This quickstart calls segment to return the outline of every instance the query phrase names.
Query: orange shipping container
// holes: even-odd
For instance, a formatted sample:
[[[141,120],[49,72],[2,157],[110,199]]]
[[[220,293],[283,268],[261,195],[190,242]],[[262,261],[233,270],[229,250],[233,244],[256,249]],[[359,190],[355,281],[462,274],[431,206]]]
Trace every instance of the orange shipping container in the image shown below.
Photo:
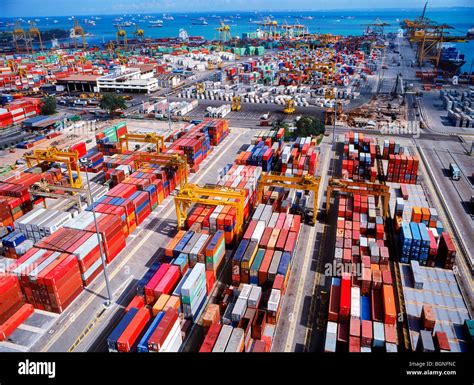
[[[165,255],[168,257],[173,257],[173,251],[174,249],[177,245],[186,232],[187,231],[181,230],[180,230],[170,241],[165,248]]]
[[[412,215],[411,220],[413,222],[420,223],[422,219],[422,211],[420,207],[413,207],[412,211]]]
[[[393,287],[389,285],[383,285],[383,297],[384,313],[385,317],[384,318],[384,322],[388,324],[395,324],[396,320],[396,312],[394,296]]]

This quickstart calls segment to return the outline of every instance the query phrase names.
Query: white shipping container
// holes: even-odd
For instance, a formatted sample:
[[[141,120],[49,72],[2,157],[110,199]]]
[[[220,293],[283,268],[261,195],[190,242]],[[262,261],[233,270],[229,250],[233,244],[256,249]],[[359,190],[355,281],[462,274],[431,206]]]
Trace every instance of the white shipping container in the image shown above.
[[[181,289],[181,294],[184,296],[191,297],[197,287],[200,280],[204,277],[205,280],[205,265],[202,263],[197,263],[193,268],[190,274],[183,285]]]
[[[260,220],[260,218],[262,214],[265,207],[265,204],[259,204],[256,209],[252,217],[252,220]]]
[[[270,311],[277,312],[281,297],[281,293],[280,290],[276,289],[272,289],[269,300],[268,299],[267,309]]]
[[[351,316],[353,317],[360,318],[360,288],[358,287],[351,287]]]
[[[259,286],[252,285],[252,289],[247,302],[248,303],[248,307],[253,308],[257,308],[261,298],[262,294],[262,288]]]
[[[240,352],[243,350],[244,340],[244,330],[241,328],[234,328],[228,342],[226,347],[225,352]]]
[[[260,242],[266,227],[266,223],[263,221],[259,221],[256,226],[254,231],[250,239],[258,242]]]
[[[212,352],[225,352],[225,350],[233,330],[233,327],[229,325],[223,325],[220,331],[219,335],[213,348]]]
[[[232,313],[231,317],[233,322],[238,323],[243,316],[247,308],[247,300],[238,298],[235,304]]]
[[[243,299],[247,302],[251,292],[253,286],[249,284],[243,284],[242,290],[239,295],[238,299]]]

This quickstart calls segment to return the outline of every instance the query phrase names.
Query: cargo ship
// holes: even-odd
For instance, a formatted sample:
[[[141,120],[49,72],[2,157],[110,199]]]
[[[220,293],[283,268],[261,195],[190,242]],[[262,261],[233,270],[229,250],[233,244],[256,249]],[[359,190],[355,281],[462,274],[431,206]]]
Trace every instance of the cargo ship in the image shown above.
[[[208,23],[205,18],[201,17],[200,18],[192,19],[193,20],[192,23],[194,25],[208,25]]]
[[[443,70],[452,74],[457,74],[460,72],[461,68],[466,62],[464,54],[461,54],[457,48],[453,46],[448,46],[442,48],[441,52],[439,64],[439,68]]]

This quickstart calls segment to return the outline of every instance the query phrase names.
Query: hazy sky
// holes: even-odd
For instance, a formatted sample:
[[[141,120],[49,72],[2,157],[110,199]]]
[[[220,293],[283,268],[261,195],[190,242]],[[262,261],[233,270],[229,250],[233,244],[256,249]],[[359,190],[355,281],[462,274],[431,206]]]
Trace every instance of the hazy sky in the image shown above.
[[[144,0],[140,1],[130,0],[43,0],[0,0],[0,16],[7,17],[49,16],[101,14],[147,13],[208,11],[215,12],[229,10],[307,10],[338,9],[343,8],[347,9],[364,8],[422,8],[425,0],[356,0],[337,0],[333,1],[321,0],[209,0],[198,1],[192,0]],[[472,0],[429,0],[429,7],[474,6]]]

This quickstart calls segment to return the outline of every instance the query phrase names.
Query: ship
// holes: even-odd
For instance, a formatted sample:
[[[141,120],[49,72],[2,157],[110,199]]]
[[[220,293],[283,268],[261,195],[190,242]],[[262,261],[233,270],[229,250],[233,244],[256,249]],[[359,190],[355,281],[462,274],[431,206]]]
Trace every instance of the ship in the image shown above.
[[[163,14],[163,20],[174,20],[174,17],[170,15]]]
[[[466,37],[474,37],[474,26],[472,27],[468,30],[466,35],[468,36]]]
[[[199,18],[192,19],[192,24],[195,25],[208,25],[208,23],[205,18],[201,17]]]
[[[163,27],[163,21],[161,20],[152,20],[150,21],[149,22],[149,26],[152,27]]]
[[[466,63],[465,56],[464,54],[461,54],[457,48],[453,46],[444,46],[441,51],[439,63],[439,68],[451,74],[459,74],[462,66]]]

